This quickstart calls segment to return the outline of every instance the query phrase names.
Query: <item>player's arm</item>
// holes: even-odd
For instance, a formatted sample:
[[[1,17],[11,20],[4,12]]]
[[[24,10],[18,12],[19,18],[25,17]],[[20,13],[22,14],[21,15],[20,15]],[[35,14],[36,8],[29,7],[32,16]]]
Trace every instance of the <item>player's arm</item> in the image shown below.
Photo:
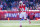
[[[18,9],[19,11],[20,13],[20,8]]]
[[[19,8],[19,13],[21,10],[21,8]]]
[[[20,4],[19,6],[19,13],[21,11]]]

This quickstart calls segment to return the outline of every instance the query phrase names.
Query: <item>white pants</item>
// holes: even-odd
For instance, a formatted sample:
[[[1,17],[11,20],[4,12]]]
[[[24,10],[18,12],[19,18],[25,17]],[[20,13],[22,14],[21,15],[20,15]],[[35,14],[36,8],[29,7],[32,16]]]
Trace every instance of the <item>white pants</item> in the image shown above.
[[[20,18],[24,17],[25,20],[26,18],[26,12],[21,12],[20,14]]]

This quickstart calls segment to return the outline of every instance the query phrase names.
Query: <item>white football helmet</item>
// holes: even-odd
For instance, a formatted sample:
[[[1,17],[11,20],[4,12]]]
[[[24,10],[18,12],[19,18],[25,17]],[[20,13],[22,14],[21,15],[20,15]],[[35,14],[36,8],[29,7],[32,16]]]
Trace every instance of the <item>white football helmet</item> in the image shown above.
[[[22,0],[21,2],[20,0],[19,4],[23,4]]]

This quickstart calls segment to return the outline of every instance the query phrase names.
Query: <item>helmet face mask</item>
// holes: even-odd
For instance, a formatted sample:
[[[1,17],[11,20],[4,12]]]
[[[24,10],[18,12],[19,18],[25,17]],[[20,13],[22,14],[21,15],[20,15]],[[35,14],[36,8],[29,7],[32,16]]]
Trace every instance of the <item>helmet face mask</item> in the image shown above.
[[[22,4],[21,2],[20,5]]]

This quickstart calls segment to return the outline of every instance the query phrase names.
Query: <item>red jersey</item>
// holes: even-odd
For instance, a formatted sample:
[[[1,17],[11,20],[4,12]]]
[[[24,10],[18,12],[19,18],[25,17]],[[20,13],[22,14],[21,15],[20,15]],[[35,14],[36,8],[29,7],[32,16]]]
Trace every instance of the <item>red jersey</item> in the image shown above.
[[[19,7],[21,11],[20,12],[24,11],[23,12],[25,11],[25,4],[21,4],[23,5],[19,5]]]

